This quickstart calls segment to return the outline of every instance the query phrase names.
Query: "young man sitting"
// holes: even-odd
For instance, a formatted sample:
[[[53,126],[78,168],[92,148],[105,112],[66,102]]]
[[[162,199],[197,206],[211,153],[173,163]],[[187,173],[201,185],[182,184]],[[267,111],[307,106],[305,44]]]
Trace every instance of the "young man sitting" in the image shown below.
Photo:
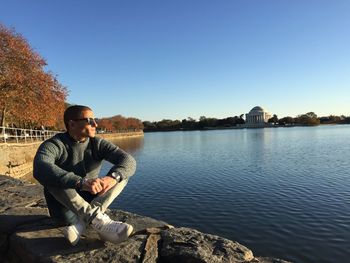
[[[58,134],[42,143],[37,151],[34,161],[34,176],[44,187],[44,193],[51,218],[56,226],[66,226],[63,232],[65,236],[72,245],[77,244],[88,223],[98,232],[101,240],[117,243],[126,240],[133,231],[133,227],[129,224],[112,220],[105,212],[114,199],[119,195],[126,185],[130,177],[135,173],[136,163],[133,157],[118,147],[104,139],[95,137],[97,124],[93,112],[89,107],[78,105],[67,108],[64,114],[64,121],[67,132]],[[98,178],[103,159],[115,164],[104,177]]]

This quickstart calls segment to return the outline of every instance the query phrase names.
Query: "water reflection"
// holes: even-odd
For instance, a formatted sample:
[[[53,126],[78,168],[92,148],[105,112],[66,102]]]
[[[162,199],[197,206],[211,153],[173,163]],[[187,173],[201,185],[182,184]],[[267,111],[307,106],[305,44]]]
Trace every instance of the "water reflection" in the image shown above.
[[[144,137],[142,136],[138,137],[127,137],[110,140],[113,143],[118,146],[122,149],[126,151],[131,154],[135,154],[142,150],[144,146]]]

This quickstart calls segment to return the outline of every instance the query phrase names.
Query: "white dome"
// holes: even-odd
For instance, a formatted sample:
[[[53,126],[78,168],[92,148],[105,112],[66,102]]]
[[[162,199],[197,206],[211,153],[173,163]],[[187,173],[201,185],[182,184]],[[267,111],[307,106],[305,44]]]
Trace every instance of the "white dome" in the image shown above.
[[[253,113],[257,113],[260,112],[258,113],[265,112],[265,111],[262,107],[258,106],[255,106],[249,113],[249,114]]]

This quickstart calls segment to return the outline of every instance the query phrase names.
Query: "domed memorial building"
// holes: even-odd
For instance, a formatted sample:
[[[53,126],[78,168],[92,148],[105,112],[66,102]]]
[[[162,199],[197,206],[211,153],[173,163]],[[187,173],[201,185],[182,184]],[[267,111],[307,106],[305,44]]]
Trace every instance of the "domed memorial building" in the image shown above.
[[[246,120],[245,127],[250,128],[258,128],[268,126],[268,120],[272,117],[271,114],[266,111],[261,107],[259,106],[255,106],[250,112],[246,114]]]

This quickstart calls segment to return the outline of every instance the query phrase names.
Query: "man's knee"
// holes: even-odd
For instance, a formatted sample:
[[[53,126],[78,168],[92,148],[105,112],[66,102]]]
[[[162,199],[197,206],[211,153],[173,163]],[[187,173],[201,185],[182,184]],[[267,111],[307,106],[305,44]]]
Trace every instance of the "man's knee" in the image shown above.
[[[70,198],[74,198],[78,193],[77,193],[76,189],[70,188],[50,187],[46,187],[47,191],[52,195],[56,197],[57,196],[61,197],[62,196]]]

